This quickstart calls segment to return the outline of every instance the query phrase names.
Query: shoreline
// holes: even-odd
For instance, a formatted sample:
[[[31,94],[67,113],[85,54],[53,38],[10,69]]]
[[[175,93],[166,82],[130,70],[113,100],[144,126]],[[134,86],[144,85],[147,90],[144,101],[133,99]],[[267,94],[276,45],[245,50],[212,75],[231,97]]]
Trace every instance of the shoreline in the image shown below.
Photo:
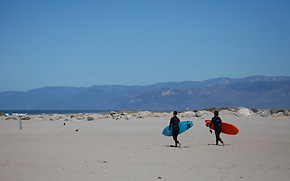
[[[110,111],[102,112],[104,111],[99,112],[83,113],[76,113],[80,110],[76,110],[75,112],[71,113],[69,111],[65,113],[60,113],[38,114],[29,114],[15,113],[9,114],[0,112],[0,120],[15,120],[19,119],[26,120],[34,119],[41,120],[59,120],[63,119],[64,121],[73,120],[79,120],[90,121],[102,119],[124,119],[128,120],[133,118],[140,119],[148,117],[158,118],[159,117],[168,117],[172,116],[173,111],[165,112],[141,111]],[[242,107],[238,108],[214,108],[202,110],[198,111],[199,110],[191,111],[179,112],[177,116],[189,118],[199,117],[203,117],[206,115],[212,115],[215,110],[219,111],[221,115],[230,115],[236,117],[271,117],[286,118],[290,117],[290,110],[286,110],[260,109],[250,109]]]

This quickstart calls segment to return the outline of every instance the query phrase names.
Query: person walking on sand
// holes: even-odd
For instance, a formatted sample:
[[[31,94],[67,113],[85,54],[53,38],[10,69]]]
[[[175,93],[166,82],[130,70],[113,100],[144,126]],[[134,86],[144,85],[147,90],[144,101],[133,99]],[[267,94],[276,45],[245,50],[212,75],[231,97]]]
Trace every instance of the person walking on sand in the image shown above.
[[[219,116],[219,112],[217,111],[214,112],[214,117],[212,117],[209,128],[211,133],[212,133],[211,127],[213,123],[214,125],[216,140],[216,145],[218,145],[218,141],[220,141],[224,147],[224,145],[225,145],[221,138],[220,139],[220,134],[222,130],[221,124],[222,122],[221,118]]]
[[[178,143],[181,148],[181,144],[178,140],[177,137],[179,133],[179,123],[180,121],[178,117],[177,116],[177,111],[174,111],[173,114],[173,116],[170,121],[169,128],[169,135],[170,133],[171,126],[173,127],[172,136],[173,134],[173,139],[175,142],[175,146],[176,148]]]

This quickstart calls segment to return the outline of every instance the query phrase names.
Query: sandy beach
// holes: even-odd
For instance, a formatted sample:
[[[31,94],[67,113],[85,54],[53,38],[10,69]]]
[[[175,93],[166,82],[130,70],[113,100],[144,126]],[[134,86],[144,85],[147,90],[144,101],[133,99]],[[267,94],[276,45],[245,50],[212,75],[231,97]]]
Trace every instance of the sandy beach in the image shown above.
[[[220,115],[223,121],[236,125],[241,131],[235,136],[221,134],[221,138],[225,141],[226,146],[215,146],[215,134],[210,134],[204,123],[204,119],[211,119],[212,115],[208,114],[201,117],[180,117],[181,121],[191,120],[195,124],[192,128],[178,136],[179,140],[182,144],[182,148],[174,148],[172,137],[163,136],[161,132],[169,123],[170,116],[160,117],[146,117],[141,119],[133,118],[128,120],[124,119],[99,119],[91,121],[77,120],[65,120],[64,116],[57,120],[38,120],[36,115],[29,120],[22,120],[23,129],[19,129],[19,120],[6,120],[4,116],[0,117],[0,181],[7,181],[72,180],[78,181],[83,180],[169,180],[256,180],[270,181],[274,180],[285,181],[290,179],[290,118],[260,117],[262,116],[238,117],[231,115]]]

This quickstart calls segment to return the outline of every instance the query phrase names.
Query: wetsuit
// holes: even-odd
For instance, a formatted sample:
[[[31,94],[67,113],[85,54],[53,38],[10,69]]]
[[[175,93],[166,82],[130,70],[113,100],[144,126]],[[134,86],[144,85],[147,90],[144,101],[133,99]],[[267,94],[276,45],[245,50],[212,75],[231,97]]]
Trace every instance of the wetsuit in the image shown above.
[[[179,143],[179,140],[178,142],[177,137],[179,133],[179,123],[180,121],[178,117],[175,116],[171,118],[169,126],[169,131],[172,125],[173,126],[173,130],[172,135],[173,135],[173,139],[175,142],[175,147],[177,147],[177,143]]]
[[[222,130],[221,124],[222,122],[221,118],[217,116],[213,117],[210,123],[210,129],[213,123],[214,125],[216,140],[216,145],[218,145],[218,141],[221,141],[219,142],[223,143],[222,139],[220,138],[220,134]]]

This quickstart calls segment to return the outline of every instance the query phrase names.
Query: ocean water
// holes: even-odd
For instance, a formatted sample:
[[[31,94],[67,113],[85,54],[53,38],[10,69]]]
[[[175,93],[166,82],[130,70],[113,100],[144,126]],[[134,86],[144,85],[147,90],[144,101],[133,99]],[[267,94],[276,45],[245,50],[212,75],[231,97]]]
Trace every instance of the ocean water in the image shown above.
[[[118,110],[0,110],[0,112],[1,112],[7,115],[28,115],[45,114],[76,114],[83,113],[81,114],[90,113],[104,113],[112,111],[114,111],[118,112]]]

